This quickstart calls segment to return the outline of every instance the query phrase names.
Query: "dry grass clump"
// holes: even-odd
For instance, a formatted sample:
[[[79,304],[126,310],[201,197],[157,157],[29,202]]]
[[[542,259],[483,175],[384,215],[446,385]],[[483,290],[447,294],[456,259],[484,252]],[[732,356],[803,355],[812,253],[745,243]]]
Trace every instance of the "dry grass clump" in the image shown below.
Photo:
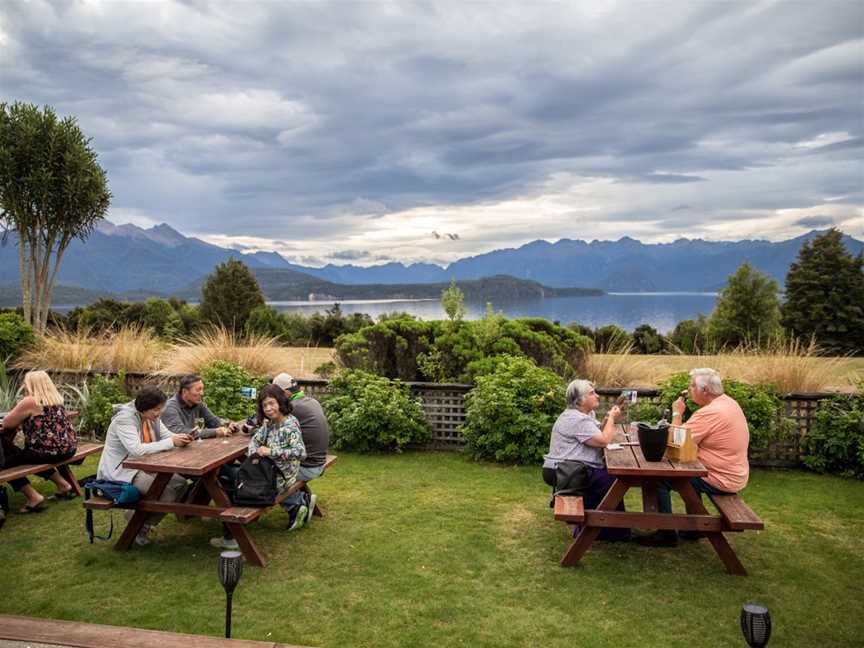
[[[113,333],[109,332],[99,335],[91,335],[89,330],[85,329],[73,332],[62,329],[53,330],[41,338],[35,347],[25,352],[16,362],[14,366],[22,368],[48,368],[56,370],[79,371],[99,370],[113,372],[122,370],[147,372],[156,369],[165,347],[148,329],[130,326]]]
[[[843,376],[842,367],[847,363],[844,357],[821,357],[821,349],[812,341],[807,345],[796,340],[779,343],[768,349],[752,349],[745,347],[740,347],[728,353],[718,355],[716,368],[723,376],[752,384],[773,384],[781,393],[798,392],[817,392],[846,385],[838,385],[838,376]]]
[[[200,372],[203,367],[215,361],[225,361],[241,366],[251,373],[257,375],[273,375],[285,370],[282,358],[285,348],[279,346],[275,338],[263,335],[253,334],[243,338],[224,328],[219,327],[202,330],[190,339],[171,345],[160,368],[160,373],[171,374],[194,373]]]
[[[632,343],[624,345],[617,353],[595,354],[590,354],[584,364],[587,379],[592,381],[597,387],[627,387],[652,386],[664,378],[662,369],[657,364],[657,357],[632,354]]]

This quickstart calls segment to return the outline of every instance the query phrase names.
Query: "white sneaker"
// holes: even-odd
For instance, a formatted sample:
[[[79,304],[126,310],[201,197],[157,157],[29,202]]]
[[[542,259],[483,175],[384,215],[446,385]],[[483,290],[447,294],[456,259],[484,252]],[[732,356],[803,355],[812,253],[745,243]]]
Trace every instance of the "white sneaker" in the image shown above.
[[[151,529],[150,525],[144,525],[136,536],[134,541],[137,546],[145,546],[151,543],[149,536]]]
[[[234,550],[239,549],[239,545],[236,540],[232,538],[228,539],[221,537],[217,537],[211,538],[209,542],[211,546],[218,548],[227,549],[232,549]]]
[[[308,509],[308,513],[306,521],[306,525],[310,525],[313,519],[313,515],[317,501],[317,495],[313,493],[310,496]]]
[[[305,505],[301,505],[298,510],[294,520],[292,524],[288,527],[289,531],[299,530],[305,524],[308,513],[308,509]]]

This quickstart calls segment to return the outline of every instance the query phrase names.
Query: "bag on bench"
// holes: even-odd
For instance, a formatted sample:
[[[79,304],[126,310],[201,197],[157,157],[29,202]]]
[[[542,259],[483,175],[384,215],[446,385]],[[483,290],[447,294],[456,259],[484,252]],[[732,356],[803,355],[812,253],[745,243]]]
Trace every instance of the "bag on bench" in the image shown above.
[[[112,501],[114,505],[128,505],[137,502],[141,496],[140,491],[130,483],[110,480],[98,480],[96,474],[81,480],[85,491],[85,500],[90,499],[92,494],[96,494]],[[101,536],[95,535],[92,509],[87,509],[85,515],[85,526],[91,545],[97,539],[105,541],[109,540],[113,533],[113,510],[110,517],[110,526],[107,536]]]
[[[240,506],[259,507],[273,506],[278,495],[277,482],[277,472],[282,472],[271,458],[254,455],[246,458],[238,470],[236,487],[233,496],[233,504]]]

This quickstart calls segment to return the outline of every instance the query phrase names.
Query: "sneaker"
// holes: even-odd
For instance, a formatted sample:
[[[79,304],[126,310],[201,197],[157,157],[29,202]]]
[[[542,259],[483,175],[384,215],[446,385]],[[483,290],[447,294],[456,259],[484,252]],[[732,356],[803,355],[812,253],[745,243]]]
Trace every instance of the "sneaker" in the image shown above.
[[[149,536],[151,529],[150,525],[144,525],[136,536],[134,541],[137,546],[145,546],[151,543]]]
[[[297,510],[296,514],[293,519],[289,525],[288,530],[290,531],[299,530],[305,524],[309,509],[306,505],[301,505]]]
[[[237,541],[233,538],[225,538],[221,536],[217,537],[211,538],[209,542],[211,546],[218,548],[225,549],[230,549],[235,550],[239,549],[239,545]]]
[[[313,492],[309,498],[308,513],[306,521],[307,525],[311,524],[313,517],[314,512],[317,501],[317,496]]]

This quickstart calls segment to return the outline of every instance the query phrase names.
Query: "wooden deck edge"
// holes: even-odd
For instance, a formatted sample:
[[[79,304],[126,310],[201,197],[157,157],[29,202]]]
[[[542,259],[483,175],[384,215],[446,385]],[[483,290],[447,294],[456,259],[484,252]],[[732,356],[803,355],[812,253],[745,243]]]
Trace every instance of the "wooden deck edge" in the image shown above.
[[[116,626],[44,619],[20,616],[0,615],[0,639],[53,644],[78,648],[104,648],[108,646],[115,648],[188,648],[193,645],[197,648],[304,648],[300,646],[263,641],[228,639],[199,635],[140,629]]]

